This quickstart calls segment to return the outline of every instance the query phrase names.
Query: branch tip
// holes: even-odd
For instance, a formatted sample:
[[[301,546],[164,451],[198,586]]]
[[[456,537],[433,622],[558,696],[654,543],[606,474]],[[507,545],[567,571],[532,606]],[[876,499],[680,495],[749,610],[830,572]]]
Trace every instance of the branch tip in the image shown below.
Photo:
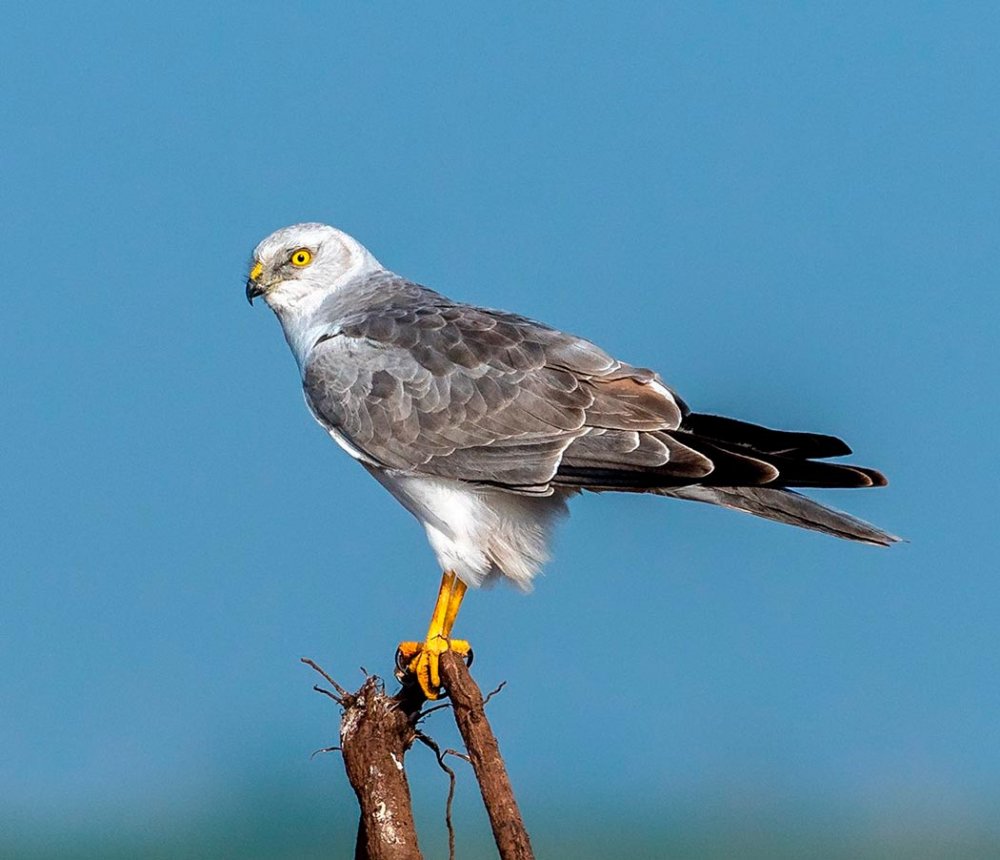
[[[507,684],[507,680],[503,680],[494,690],[487,694],[483,701],[484,707],[493,697],[501,692]]]
[[[317,755],[330,753],[333,752],[342,751],[342,748],[339,746],[332,746],[324,748],[318,749],[312,752],[309,757],[310,761],[314,759]]]
[[[322,676],[336,691],[341,700],[347,701],[350,697],[350,693],[335,680],[313,660],[303,656],[299,661],[311,668]],[[321,692],[329,693],[329,691],[320,690],[317,686],[313,688]]]

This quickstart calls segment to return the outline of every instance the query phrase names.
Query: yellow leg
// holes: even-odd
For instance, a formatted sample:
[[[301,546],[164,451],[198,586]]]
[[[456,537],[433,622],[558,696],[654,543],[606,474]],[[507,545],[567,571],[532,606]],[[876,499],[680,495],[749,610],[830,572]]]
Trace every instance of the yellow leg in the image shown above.
[[[452,629],[467,589],[466,585],[452,572],[446,571],[443,576],[425,642],[403,642],[398,646],[397,662],[404,674],[413,674],[427,698],[432,700],[438,698],[441,685],[439,669],[440,654],[451,649],[462,656],[470,655],[471,649],[467,641],[450,639]]]
[[[453,586],[450,593],[447,605],[443,627],[443,632],[446,637],[450,637],[452,629],[467,590],[466,584],[455,576],[453,574]]]

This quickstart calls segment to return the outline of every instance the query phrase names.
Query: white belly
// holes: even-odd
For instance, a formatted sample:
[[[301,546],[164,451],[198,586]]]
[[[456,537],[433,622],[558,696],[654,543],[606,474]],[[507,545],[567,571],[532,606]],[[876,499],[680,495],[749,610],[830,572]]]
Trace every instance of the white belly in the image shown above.
[[[557,491],[551,496],[523,496],[487,488],[475,488],[458,481],[387,472],[365,465],[368,469],[423,525],[442,570],[454,571],[467,585],[476,586],[491,578],[506,577],[523,590],[530,590],[532,579],[548,559],[548,541],[554,521],[567,513],[566,500],[572,491]]]

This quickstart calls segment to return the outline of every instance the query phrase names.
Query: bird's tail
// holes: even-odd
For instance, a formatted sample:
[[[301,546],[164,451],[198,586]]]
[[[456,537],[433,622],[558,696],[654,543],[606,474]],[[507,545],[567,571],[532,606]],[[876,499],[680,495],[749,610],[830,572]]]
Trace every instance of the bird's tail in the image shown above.
[[[697,485],[657,490],[660,495],[702,502],[742,511],[764,518],[833,535],[842,538],[880,546],[888,546],[902,539],[857,518],[825,506],[791,490],[762,487],[721,487]]]

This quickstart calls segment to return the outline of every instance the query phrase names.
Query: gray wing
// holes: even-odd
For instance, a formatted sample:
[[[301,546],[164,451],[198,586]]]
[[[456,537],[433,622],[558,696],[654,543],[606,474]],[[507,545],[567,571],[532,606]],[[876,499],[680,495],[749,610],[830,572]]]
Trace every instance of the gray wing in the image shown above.
[[[342,436],[371,464],[390,469],[502,486],[519,492],[548,493],[562,466],[578,461],[582,468],[596,459],[603,465],[620,461],[634,467],[662,467],[672,460],[678,473],[691,473],[678,444],[654,431],[679,427],[685,408],[650,371],[623,364],[589,342],[511,314],[443,303],[373,309],[347,318],[314,346],[304,369],[304,386],[309,404],[319,421]],[[686,452],[699,475],[711,470],[711,463],[694,451]]]
[[[305,366],[304,384],[309,404],[320,422],[349,442],[367,463],[384,468],[498,486],[520,493],[550,493],[554,485],[599,491],[658,492],[694,484],[719,487],[864,487],[884,485],[886,479],[874,469],[816,461],[851,451],[840,439],[818,434],[779,431],[730,419],[690,412],[653,372],[619,362],[591,343],[515,315],[451,303],[429,292],[428,302],[384,307],[350,315],[315,345]]]

